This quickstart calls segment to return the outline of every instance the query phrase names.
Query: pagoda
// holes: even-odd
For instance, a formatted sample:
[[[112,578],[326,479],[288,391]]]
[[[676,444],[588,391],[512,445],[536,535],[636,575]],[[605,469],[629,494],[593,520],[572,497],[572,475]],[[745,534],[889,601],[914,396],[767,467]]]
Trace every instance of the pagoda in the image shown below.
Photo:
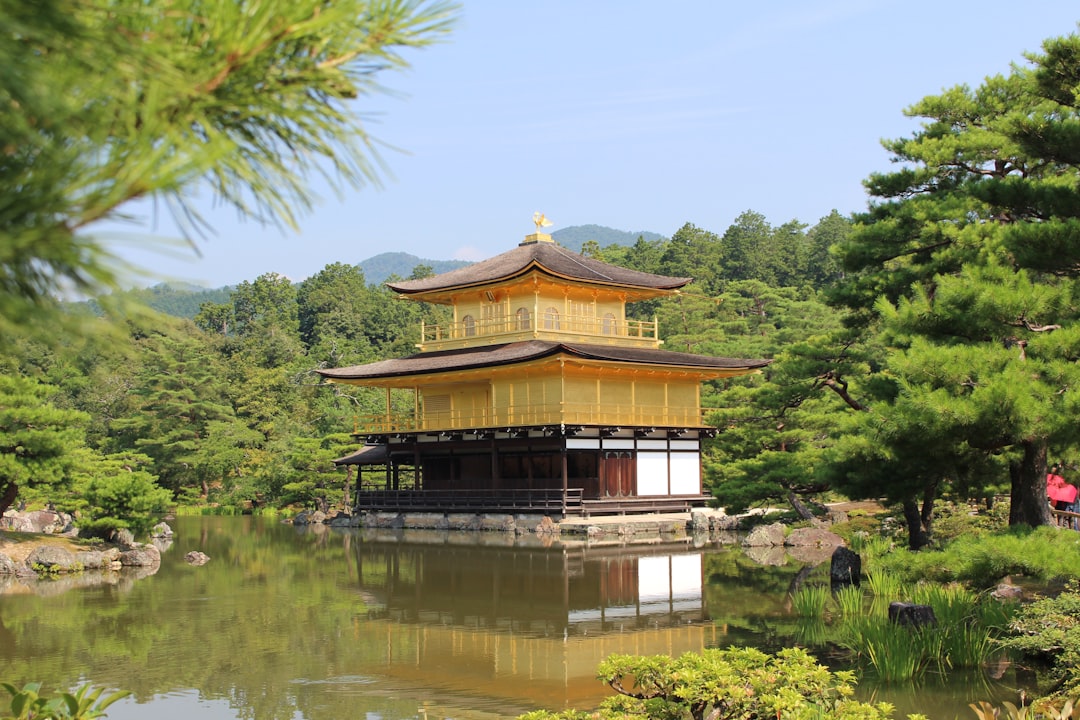
[[[619,267],[563,249],[541,230],[548,223],[539,213],[534,219],[537,229],[514,249],[484,261],[427,278],[386,283],[403,298],[449,306],[453,312],[449,325],[423,325],[417,355],[319,371],[327,382],[386,389],[386,412],[357,420],[356,435],[366,441],[362,450],[338,463],[385,467],[385,482],[357,490],[357,510],[448,512],[533,512],[556,515],[681,511],[706,503],[702,485],[701,440],[716,433],[702,419],[701,382],[760,371],[770,360],[724,358],[661,350],[657,322],[627,319],[626,303],[677,294],[692,278],[667,277]],[[407,393],[412,405],[406,412],[394,411],[390,392]]]

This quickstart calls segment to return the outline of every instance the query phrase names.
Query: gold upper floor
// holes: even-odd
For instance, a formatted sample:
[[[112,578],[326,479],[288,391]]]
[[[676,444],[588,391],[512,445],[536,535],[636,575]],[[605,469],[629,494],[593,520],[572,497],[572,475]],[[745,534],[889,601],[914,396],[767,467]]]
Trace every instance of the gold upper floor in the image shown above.
[[[563,281],[555,282],[538,274],[531,274],[512,281],[457,292],[445,300],[454,313],[448,323],[421,326],[420,351],[427,352],[537,339],[643,348],[657,348],[662,344],[656,319],[649,321],[626,318],[627,294],[616,289],[601,289]]]

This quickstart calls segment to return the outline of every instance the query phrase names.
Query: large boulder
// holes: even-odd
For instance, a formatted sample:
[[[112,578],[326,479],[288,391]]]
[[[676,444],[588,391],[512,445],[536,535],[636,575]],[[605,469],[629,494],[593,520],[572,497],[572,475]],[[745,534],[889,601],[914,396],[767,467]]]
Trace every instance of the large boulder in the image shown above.
[[[924,605],[901,602],[891,602],[888,609],[888,616],[890,621],[899,625],[913,627],[920,627],[933,626],[937,624],[936,617],[932,607],[928,605]]]
[[[160,522],[151,529],[150,536],[152,538],[170,538],[173,536],[174,532],[168,524],[164,522]]]
[[[759,525],[753,528],[742,543],[745,547],[760,547],[783,546],[785,543],[785,526],[781,523],[774,523],[769,525]]]
[[[125,550],[120,553],[120,561],[124,567],[154,567],[160,564],[160,551],[153,545],[147,544],[144,544]]]
[[[833,548],[844,545],[843,539],[836,534],[823,528],[815,527],[795,528],[785,539],[784,544],[790,547],[802,547]]]
[[[40,573],[71,572],[82,569],[74,554],[65,548],[51,545],[43,545],[34,549],[26,558],[25,565]]]
[[[833,590],[850,585],[860,586],[861,580],[861,559],[859,555],[846,547],[840,546],[834,550],[831,557],[830,574],[831,586]]]

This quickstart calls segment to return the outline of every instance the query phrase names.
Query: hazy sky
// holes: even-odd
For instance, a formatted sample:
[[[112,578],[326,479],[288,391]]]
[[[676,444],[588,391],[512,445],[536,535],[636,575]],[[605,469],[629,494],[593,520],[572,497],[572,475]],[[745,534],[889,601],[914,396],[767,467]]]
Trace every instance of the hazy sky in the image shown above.
[[[986,76],[1005,72],[1047,38],[1076,32],[1080,9],[1074,2],[1031,0],[788,1],[672,0],[463,0],[460,21],[447,42],[406,55],[412,68],[379,78],[395,95],[359,99],[358,112],[379,114],[370,134],[397,149],[383,153],[390,170],[382,189],[365,188],[338,199],[329,190],[317,210],[302,219],[299,235],[238,220],[230,210],[206,210],[217,234],[198,242],[201,259],[185,246],[147,256],[136,249],[178,235],[168,218],[148,204],[127,207],[142,223],[97,228],[111,237],[124,230],[115,251],[165,277],[219,287],[277,271],[299,281],[333,262],[357,263],[381,252],[404,251],[428,259],[479,259],[506,251],[531,232],[533,211],[544,212],[558,228],[587,223],[669,236],[687,222],[720,234],[745,210],[760,212],[775,226],[794,219],[811,225],[835,208],[845,215],[866,207],[862,179],[890,166],[879,140],[909,135],[918,125],[901,111],[921,98],[957,84],[977,85]]]

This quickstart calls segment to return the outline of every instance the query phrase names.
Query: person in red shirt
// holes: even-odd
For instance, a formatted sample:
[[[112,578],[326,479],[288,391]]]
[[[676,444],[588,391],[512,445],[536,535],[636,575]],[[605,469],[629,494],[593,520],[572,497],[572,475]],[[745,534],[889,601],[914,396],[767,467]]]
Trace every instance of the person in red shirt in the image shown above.
[[[1076,487],[1066,482],[1064,478],[1060,475],[1061,469],[1059,465],[1053,465],[1047,477],[1047,491],[1048,499],[1052,502],[1055,509],[1060,510],[1067,510],[1075,501],[1077,497],[1078,491]]]

